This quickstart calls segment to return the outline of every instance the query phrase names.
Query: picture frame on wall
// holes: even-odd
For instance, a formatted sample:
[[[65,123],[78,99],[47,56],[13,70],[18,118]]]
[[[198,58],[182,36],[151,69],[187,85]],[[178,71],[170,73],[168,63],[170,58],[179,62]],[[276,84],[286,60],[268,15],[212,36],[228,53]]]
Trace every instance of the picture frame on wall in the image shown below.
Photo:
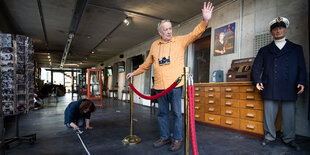
[[[235,45],[235,35],[236,23],[234,22],[230,24],[228,24],[226,25],[215,29],[214,36],[214,56],[218,56],[228,54],[234,53]]]

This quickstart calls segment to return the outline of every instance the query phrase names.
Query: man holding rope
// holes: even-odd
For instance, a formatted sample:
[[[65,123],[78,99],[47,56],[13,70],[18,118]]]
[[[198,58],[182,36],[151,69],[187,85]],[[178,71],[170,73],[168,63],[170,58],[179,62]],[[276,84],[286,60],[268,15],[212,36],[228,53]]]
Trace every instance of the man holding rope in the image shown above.
[[[153,42],[151,46],[150,52],[144,63],[135,71],[131,73],[127,74],[126,78],[129,79],[129,78],[143,73],[150,69],[150,68],[153,63],[154,71],[154,89],[156,90],[156,94],[158,94],[169,87],[177,78],[183,74],[184,62],[184,52],[188,45],[195,41],[196,39],[200,37],[207,27],[212,15],[213,9],[212,3],[208,2],[208,6],[204,1],[202,12],[203,21],[195,27],[193,31],[186,35],[173,37],[172,34],[172,25],[170,21],[166,19],[159,22],[157,27],[160,39]],[[171,108],[173,113],[173,130],[172,143],[169,149],[171,151],[175,151],[181,148],[183,138],[182,133],[182,122],[181,101],[183,80],[177,87],[164,96],[158,99],[159,104],[158,121],[160,129],[160,139],[153,143],[153,146],[156,148],[163,146],[171,142],[170,135],[169,103],[171,104]]]

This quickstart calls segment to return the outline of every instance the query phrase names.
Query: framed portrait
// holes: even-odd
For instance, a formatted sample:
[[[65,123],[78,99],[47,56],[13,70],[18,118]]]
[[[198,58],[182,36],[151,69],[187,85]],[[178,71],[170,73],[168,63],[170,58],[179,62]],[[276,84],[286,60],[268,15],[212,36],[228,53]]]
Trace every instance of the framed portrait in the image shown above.
[[[234,53],[235,43],[235,22],[230,24],[229,24],[215,29],[214,42],[214,56],[217,56],[227,54]]]

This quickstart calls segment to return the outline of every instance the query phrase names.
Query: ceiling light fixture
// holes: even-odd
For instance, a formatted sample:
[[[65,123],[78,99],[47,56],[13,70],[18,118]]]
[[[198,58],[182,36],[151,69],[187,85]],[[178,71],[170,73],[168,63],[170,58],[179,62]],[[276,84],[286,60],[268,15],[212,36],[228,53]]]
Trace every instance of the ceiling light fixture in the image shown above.
[[[90,53],[94,54],[96,52],[93,51]]]
[[[61,63],[60,68],[63,68],[68,54],[69,52],[70,47],[72,40],[74,36],[74,34],[70,33],[69,35],[68,33],[68,38],[65,46],[64,53],[63,54]]]
[[[123,22],[126,26],[129,26],[131,22],[131,18],[129,17],[128,17],[124,19]]]

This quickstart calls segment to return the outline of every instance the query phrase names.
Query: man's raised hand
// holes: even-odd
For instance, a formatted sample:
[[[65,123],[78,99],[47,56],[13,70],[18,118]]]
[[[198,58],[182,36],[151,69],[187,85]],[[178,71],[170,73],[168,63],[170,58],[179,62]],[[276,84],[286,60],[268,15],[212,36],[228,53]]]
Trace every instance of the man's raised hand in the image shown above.
[[[209,1],[207,6],[205,1],[203,6],[202,13],[203,19],[206,23],[207,22],[211,19],[214,6],[212,6],[212,2],[211,4]]]

